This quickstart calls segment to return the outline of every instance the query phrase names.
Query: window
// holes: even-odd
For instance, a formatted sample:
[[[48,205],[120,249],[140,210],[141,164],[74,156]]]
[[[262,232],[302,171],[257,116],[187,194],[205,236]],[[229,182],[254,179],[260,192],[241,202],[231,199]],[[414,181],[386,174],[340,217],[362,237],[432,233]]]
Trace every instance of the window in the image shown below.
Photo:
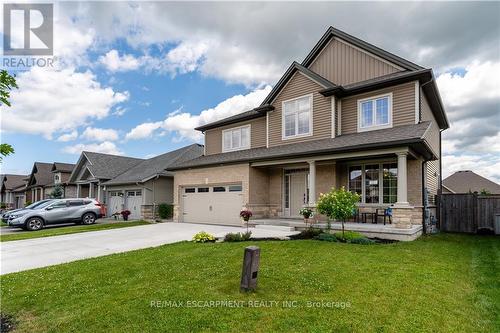
[[[362,165],[354,166],[349,166],[349,176],[348,183],[349,191],[357,193],[361,196],[361,203],[372,204],[394,204],[397,200],[397,163],[371,163]]]
[[[283,139],[312,135],[312,95],[307,96],[283,102],[283,124],[282,122]]]
[[[142,196],[142,191],[138,191],[134,192],[137,193],[134,195],[138,196]]]
[[[232,185],[228,187],[229,192],[241,192],[242,190],[242,185]]]
[[[365,165],[365,203],[379,203],[379,164],[373,165]]]
[[[234,128],[223,131],[223,152],[239,150],[246,149],[250,148],[250,125]]]
[[[209,188],[207,187],[203,187],[205,188],[198,188],[197,192],[200,193],[205,193],[209,192]]]
[[[392,127],[392,93],[380,96],[374,97],[367,99],[358,100],[358,131],[372,130],[377,129]]]
[[[395,203],[397,200],[397,163],[389,163],[387,164],[383,164],[383,203]]]
[[[84,204],[83,200],[70,200],[72,201],[68,201],[68,206],[82,206]]]
[[[60,183],[60,178],[59,174],[55,174],[54,177],[54,183]]]
[[[52,209],[65,208],[66,206],[66,201],[59,201],[61,202],[57,202],[51,205],[50,208]]]
[[[127,197],[131,197],[135,196],[135,191],[128,191],[127,193]]]
[[[224,187],[213,187],[213,192],[225,192],[226,190],[226,188]]]
[[[185,188],[185,193],[195,193],[195,188]]]

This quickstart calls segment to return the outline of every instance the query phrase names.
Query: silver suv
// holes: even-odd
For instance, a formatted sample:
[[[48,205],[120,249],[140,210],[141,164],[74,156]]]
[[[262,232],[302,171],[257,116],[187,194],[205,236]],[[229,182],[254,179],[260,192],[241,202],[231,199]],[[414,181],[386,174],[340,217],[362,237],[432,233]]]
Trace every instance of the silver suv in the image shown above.
[[[14,215],[23,210],[30,209],[34,209],[42,205],[48,204],[46,203],[55,200],[53,199],[46,199],[44,200],[38,201],[31,204],[23,208],[16,209],[8,211],[7,211],[1,216],[2,220],[2,222],[7,223],[10,217],[10,215]]]
[[[26,230],[34,231],[42,229],[45,225],[50,225],[70,222],[74,222],[87,225],[95,223],[96,219],[104,216],[104,207],[98,200],[87,198],[76,198],[74,199],[55,199],[42,204],[33,209],[19,211],[10,215],[7,223],[10,226],[22,228]]]

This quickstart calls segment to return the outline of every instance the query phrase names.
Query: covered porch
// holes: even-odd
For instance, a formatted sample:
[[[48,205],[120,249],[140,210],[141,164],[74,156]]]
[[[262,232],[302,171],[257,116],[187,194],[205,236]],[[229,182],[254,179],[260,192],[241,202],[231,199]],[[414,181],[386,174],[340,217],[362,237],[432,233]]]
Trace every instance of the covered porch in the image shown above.
[[[98,200],[99,201],[103,201],[104,197],[103,190],[103,186],[101,186],[99,181],[97,180],[95,181],[81,181],[77,182],[76,189],[76,197],[79,198],[93,198]]]
[[[249,201],[246,207],[254,212],[255,216],[268,224],[273,222],[279,225],[285,223],[302,223],[299,210],[304,207],[315,209],[316,203],[320,195],[336,188],[344,187],[359,194],[362,198],[355,216],[350,223],[351,228],[375,231],[374,230],[412,229],[422,225],[422,159],[407,147],[393,149],[382,149],[306,158],[259,162],[251,163],[249,185]],[[315,221],[320,224],[326,222],[326,217],[316,214]],[[384,217],[384,211],[390,207],[393,215]]]

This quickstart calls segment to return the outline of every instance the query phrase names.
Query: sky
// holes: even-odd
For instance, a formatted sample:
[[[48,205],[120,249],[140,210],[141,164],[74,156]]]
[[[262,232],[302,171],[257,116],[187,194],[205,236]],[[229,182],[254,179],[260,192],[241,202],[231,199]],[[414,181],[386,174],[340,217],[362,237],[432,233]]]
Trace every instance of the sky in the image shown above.
[[[459,170],[472,170],[500,183],[500,2],[408,2],[402,3],[374,2],[313,2],[212,3],[124,2],[55,2],[54,7],[54,53],[56,60],[54,67],[35,67],[15,72],[19,88],[11,93],[12,107],[0,106],[1,141],[13,144],[16,153],[6,158],[0,166],[2,173],[29,173],[34,161],[75,163],[83,150],[147,158],[196,142],[202,143],[203,136],[193,128],[258,106],[293,61],[301,62],[330,25],[434,71],[451,127],[443,133],[443,177]]]

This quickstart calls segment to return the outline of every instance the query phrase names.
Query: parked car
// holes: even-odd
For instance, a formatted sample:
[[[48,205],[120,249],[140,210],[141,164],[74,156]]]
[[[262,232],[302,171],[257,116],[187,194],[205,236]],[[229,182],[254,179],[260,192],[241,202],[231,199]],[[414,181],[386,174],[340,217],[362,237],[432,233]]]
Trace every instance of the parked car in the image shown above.
[[[27,209],[34,209],[38,207],[54,200],[55,199],[44,199],[46,200],[37,201],[23,208],[16,209],[8,211],[7,211],[1,215],[2,222],[7,223],[9,219],[10,215],[12,215],[20,211]]]
[[[9,216],[8,225],[10,226],[24,228],[22,229],[33,231],[39,230],[48,225],[58,224],[72,222],[89,225],[95,223],[96,220],[104,215],[104,207],[98,200],[87,198],[77,198],[73,199],[55,199],[50,202],[41,205],[36,208],[27,210],[22,210]]]

